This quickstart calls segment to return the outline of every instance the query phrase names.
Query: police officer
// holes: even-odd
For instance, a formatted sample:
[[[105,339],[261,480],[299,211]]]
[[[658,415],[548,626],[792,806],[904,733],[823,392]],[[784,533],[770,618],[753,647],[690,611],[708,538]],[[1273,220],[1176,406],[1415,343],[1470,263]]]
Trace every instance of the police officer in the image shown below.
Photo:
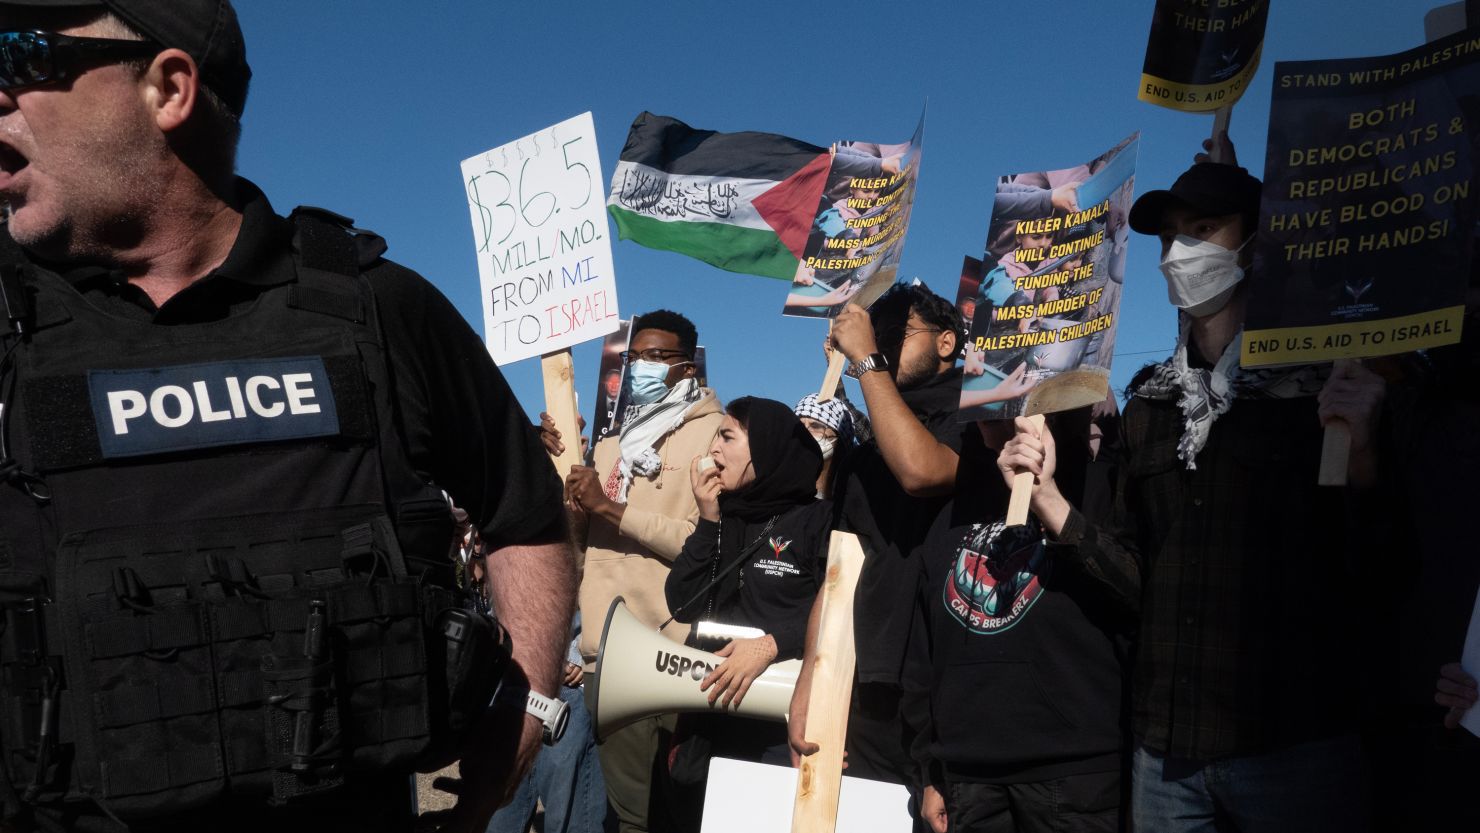
[[[452,528],[442,489],[469,513],[488,546],[489,595],[514,645],[498,706],[477,713],[460,739],[465,790],[443,829],[480,830],[545,740],[560,734],[556,694],[575,587],[557,477],[500,373],[455,308],[422,278],[382,257],[385,242],[322,210],[279,216],[259,189],[234,175],[235,146],[251,73],[236,16],[228,0],[15,0],[0,3],[0,196],[9,208],[0,244],[0,787],[1,829],[397,830],[411,826],[410,770],[457,756],[445,750],[460,679],[487,677],[445,640],[468,640],[467,627],[437,628],[461,604],[448,551]]]

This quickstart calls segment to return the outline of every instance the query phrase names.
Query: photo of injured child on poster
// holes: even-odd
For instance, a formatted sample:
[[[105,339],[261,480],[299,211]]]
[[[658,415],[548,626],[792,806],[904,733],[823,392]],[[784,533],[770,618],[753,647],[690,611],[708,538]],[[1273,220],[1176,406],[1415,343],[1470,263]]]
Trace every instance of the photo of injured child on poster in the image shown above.
[[[1102,401],[1107,393],[1124,272],[1128,228],[1126,219],[1133,195],[1138,133],[1088,163],[1072,168],[1004,176],[998,182],[966,348],[960,420],[997,419],[1071,409]],[[970,278],[963,269],[963,292]]]
[[[835,146],[831,167],[807,243],[783,310],[787,316],[833,319],[849,301],[866,308],[896,280],[917,183],[924,118],[909,143],[887,145],[865,142],[840,142]]]

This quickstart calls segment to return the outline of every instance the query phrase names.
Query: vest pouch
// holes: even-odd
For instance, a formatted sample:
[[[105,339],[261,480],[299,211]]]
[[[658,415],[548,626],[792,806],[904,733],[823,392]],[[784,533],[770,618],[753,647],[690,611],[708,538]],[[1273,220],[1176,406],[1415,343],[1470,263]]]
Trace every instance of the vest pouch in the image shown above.
[[[427,748],[430,732],[421,586],[408,577],[393,530],[378,507],[362,506],[102,530],[65,536],[58,550],[55,613],[64,637],[64,722],[72,728],[73,756],[67,800],[97,802],[127,822],[189,811],[230,795],[281,803],[331,789],[362,771],[406,770]]]
[[[432,682],[434,745],[417,765],[419,772],[436,772],[462,757],[461,742],[472,738],[471,729],[488,709],[510,665],[512,643],[507,632],[494,617],[481,611],[462,607],[448,607],[440,611],[428,636],[430,653],[429,672]]]

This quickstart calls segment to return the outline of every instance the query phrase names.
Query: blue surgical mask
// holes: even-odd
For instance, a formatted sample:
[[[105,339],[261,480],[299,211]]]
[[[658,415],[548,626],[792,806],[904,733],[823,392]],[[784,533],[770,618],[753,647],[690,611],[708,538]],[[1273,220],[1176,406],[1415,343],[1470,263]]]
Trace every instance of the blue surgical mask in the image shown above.
[[[634,405],[647,405],[661,400],[669,391],[666,379],[672,367],[665,363],[639,360],[632,363],[627,374],[628,385],[631,393],[631,400]]]

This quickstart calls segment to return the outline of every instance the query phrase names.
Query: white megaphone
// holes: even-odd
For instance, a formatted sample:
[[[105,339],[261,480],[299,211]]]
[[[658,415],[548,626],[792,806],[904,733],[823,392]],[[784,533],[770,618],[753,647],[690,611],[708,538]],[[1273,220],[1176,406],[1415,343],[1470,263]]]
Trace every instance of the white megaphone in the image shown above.
[[[773,664],[751,684],[739,707],[726,708],[708,703],[708,694],[698,687],[705,676],[725,660],[720,656],[673,642],[642,623],[628,610],[623,599],[617,596],[609,609],[601,640],[593,682],[588,683],[587,694],[597,738],[604,739],[608,734],[647,716],[670,713],[707,712],[781,721],[786,720],[794,687],[801,668],[801,659]]]

